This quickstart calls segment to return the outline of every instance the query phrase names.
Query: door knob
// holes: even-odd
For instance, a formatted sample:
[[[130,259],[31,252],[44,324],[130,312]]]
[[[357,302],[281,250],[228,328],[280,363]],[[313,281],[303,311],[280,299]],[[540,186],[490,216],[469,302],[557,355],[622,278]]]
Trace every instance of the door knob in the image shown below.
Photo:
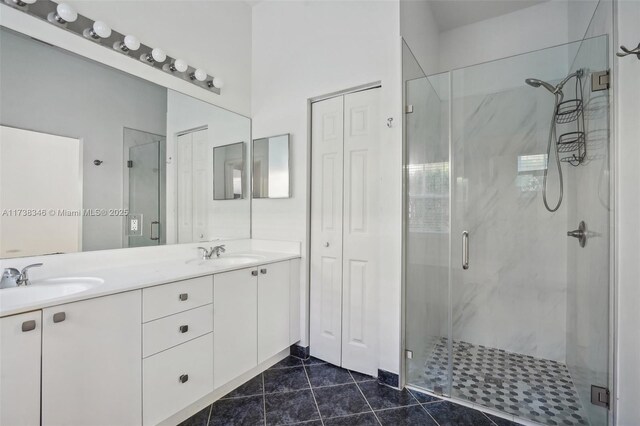
[[[325,247],[329,247],[330,245],[329,241],[328,243],[327,241],[325,244]]]
[[[587,229],[586,225],[584,221],[581,221],[577,230],[567,232],[567,236],[577,238],[581,247],[585,247],[587,240]]]

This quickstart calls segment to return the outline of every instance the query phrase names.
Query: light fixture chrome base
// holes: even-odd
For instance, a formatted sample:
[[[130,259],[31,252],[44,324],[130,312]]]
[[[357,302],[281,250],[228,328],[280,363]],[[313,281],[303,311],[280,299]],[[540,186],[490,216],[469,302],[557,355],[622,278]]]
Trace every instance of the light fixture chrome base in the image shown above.
[[[153,58],[152,54],[150,53],[143,53],[142,55],[141,53],[140,59],[141,61],[146,62],[150,64],[154,64],[156,62]]]
[[[47,16],[47,20],[52,23],[55,24],[62,25],[66,25],[68,21],[66,21],[62,18],[55,12],[50,12]]]
[[[95,41],[99,41],[101,38],[92,28],[88,28],[83,31],[83,36],[87,38]]]
[[[4,0],[5,3],[11,6],[19,7],[21,8],[25,8],[29,5],[28,4],[20,0]]]
[[[162,66],[162,68],[163,70],[168,72],[172,72],[172,73],[177,71],[177,70],[174,63],[170,63],[172,64],[166,64]]]
[[[127,53],[131,50],[125,45],[125,43],[121,41],[115,41],[113,45],[114,50],[120,51],[126,53]]]

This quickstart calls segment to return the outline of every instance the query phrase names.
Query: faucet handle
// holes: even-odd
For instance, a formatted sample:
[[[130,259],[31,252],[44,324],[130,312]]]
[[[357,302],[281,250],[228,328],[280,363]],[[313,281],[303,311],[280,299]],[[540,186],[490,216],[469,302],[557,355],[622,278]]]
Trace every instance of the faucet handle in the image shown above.
[[[26,274],[28,270],[35,267],[39,267],[43,266],[43,263],[34,263],[36,264],[31,264],[26,266],[21,270],[20,274],[22,274],[22,275]]]
[[[0,289],[4,288],[17,287],[17,280],[20,275],[19,269],[13,268],[5,268],[3,271],[1,280],[0,281]]]

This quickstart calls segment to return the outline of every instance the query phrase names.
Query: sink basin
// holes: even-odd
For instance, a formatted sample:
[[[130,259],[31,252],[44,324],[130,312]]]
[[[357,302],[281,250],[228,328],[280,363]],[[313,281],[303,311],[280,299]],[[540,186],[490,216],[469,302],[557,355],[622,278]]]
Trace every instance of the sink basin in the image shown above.
[[[224,267],[236,266],[258,262],[267,258],[263,255],[249,254],[232,254],[224,255],[224,254],[219,257],[213,257],[210,259],[195,259],[187,261],[188,264],[195,264],[200,266],[205,265],[210,265]]]
[[[66,277],[64,278],[54,278],[36,281],[27,286],[9,288],[0,290],[0,310],[6,310],[16,308],[26,305],[63,297],[88,290],[103,283],[103,279],[92,277]]]

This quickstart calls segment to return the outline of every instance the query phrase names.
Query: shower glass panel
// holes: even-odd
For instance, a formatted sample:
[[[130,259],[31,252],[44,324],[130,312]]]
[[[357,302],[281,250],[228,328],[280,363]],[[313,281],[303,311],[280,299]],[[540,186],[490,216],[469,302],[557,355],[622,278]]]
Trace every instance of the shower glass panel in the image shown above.
[[[405,118],[405,259],[406,323],[405,336],[406,348],[412,352],[412,357],[407,360],[406,370],[409,383],[437,393],[449,393],[450,383],[448,350],[446,344],[449,333],[449,293],[448,289],[449,273],[449,120],[449,73],[426,77],[408,47],[404,43],[403,56],[404,99],[408,109]],[[439,353],[439,358],[428,364],[427,359],[435,353]]]
[[[602,36],[426,77],[406,44],[403,51],[404,102],[407,107],[405,118],[405,226],[404,251],[405,312],[406,384],[542,424],[607,425],[608,409],[591,403],[592,386],[610,388],[610,211],[609,90],[592,91],[592,74],[609,69],[608,37]],[[556,118],[554,88],[567,77],[579,71],[580,79],[569,80],[562,88],[562,100],[583,99],[575,118]],[[571,161],[570,146],[547,148],[552,122],[558,138],[567,133],[584,132],[584,146],[575,147],[583,161]],[[547,174],[547,200],[554,206],[563,191],[562,205],[553,213],[546,209],[542,198],[545,170]],[[586,224],[584,247],[567,232],[578,230],[581,222]],[[546,84],[525,84],[532,77]],[[555,163],[560,160],[563,183]]]
[[[609,268],[608,153],[608,91],[591,93],[591,73],[607,69],[607,37],[600,37],[453,71],[451,75],[452,86],[451,291],[452,359],[451,396],[544,424],[606,424],[607,410],[590,404],[591,384],[607,387],[609,302],[608,272]],[[554,116],[554,95],[544,88],[536,88],[525,84],[525,78],[536,77],[554,86],[579,68],[585,72],[581,80],[584,96],[583,109],[574,120],[566,123]],[[563,159],[567,156],[552,144],[547,163],[547,144],[551,122],[556,122],[557,136],[575,131],[583,110],[587,139],[587,158],[575,166]],[[561,182],[555,163],[557,154],[560,158],[564,181],[564,201],[555,213],[548,212],[542,201],[543,173],[548,164],[547,199],[558,200]],[[589,240],[584,248],[566,233],[577,229],[580,221],[587,222]],[[576,85],[572,82],[563,88],[565,100],[576,98]],[[464,253],[464,244],[468,244],[468,258]]]
[[[125,158],[126,162],[125,175],[126,186],[125,191],[126,198],[125,203],[130,213],[125,222],[125,235],[127,247],[138,247],[164,244],[162,209],[164,203],[161,188],[164,184],[164,170],[161,160],[165,137],[131,129],[125,129]],[[129,222],[129,218],[138,218],[138,231],[131,231]]]

